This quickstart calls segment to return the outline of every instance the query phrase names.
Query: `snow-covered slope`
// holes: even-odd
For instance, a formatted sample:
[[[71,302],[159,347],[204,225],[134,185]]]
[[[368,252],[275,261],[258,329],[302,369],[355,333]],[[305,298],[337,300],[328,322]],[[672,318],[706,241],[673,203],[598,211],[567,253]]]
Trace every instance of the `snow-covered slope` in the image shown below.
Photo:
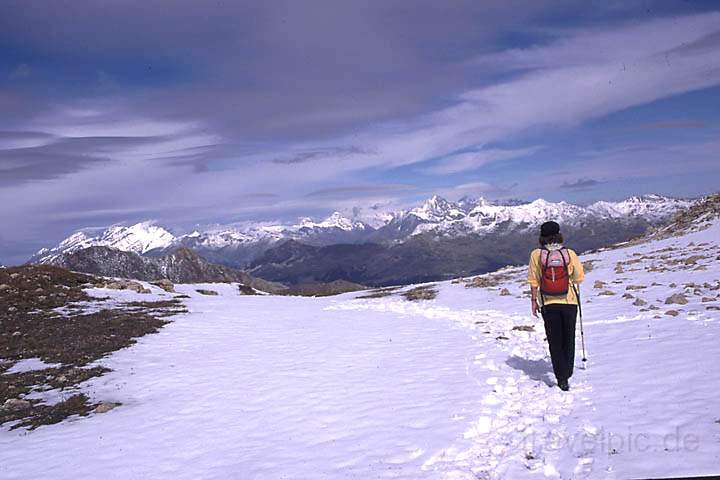
[[[51,478],[262,479],[334,479],[368,478],[407,479],[597,479],[660,478],[717,474],[720,463],[720,413],[717,408],[720,319],[720,218],[702,210],[687,225],[650,240],[582,256],[588,272],[582,290],[587,364],[582,367],[578,329],[576,366],[569,393],[555,387],[541,320],[531,317],[524,267],[511,267],[483,276],[427,285],[420,291],[414,286],[327,298],[240,296],[234,284],[179,285],[190,313],[177,317],[157,335],[149,336],[99,362],[114,370],[81,386],[93,400],[123,403],[110,412],[43,427],[31,432],[0,430],[0,477],[4,479]],[[171,296],[147,284],[153,295],[95,288],[91,293],[127,301]],[[32,393],[53,403],[66,393],[52,390]],[[197,288],[214,289],[218,296],[199,295]],[[410,301],[405,298],[430,297],[434,299]]]
[[[155,249],[168,247],[175,241],[175,237],[168,231],[150,221],[146,221],[129,226],[114,225],[96,236],[92,236],[82,231],[77,232],[64,240],[57,246],[49,249],[45,248],[37,252],[31,261],[39,263],[49,262],[64,253],[69,253],[92,246],[106,246],[120,250],[143,254]]]
[[[666,197],[650,194],[652,195],[634,196],[620,202],[609,202],[601,201],[593,203],[588,207],[588,211],[601,216],[605,216],[613,218],[621,218],[631,216],[641,216],[653,220],[659,220],[670,217],[680,209],[688,208],[692,203],[687,201],[675,199],[670,199]]]
[[[293,224],[252,223],[213,226],[175,237],[166,230],[150,222],[144,222],[128,227],[114,226],[96,236],[91,236],[83,231],[75,233],[53,248],[40,250],[31,261],[36,262],[51,261],[61,254],[90,246],[106,246],[142,254],[182,246],[192,248],[216,262],[242,267],[264,251],[284,240],[292,239],[315,245],[403,240],[418,234],[432,234],[440,236],[456,236],[493,233],[503,229],[510,231],[533,229],[548,218],[572,226],[585,223],[643,219],[652,224],[666,220],[679,211],[693,205],[691,201],[653,195],[648,195],[617,202],[600,202],[584,207],[563,202],[554,203],[539,199],[529,203],[509,202],[502,204],[480,199],[464,198],[455,203],[435,195],[418,207],[397,211],[357,208],[346,214],[337,211],[319,222],[306,217]]]
[[[459,205],[434,197],[421,208],[412,210],[407,213],[420,220],[419,224],[411,234],[431,233],[455,235],[473,233],[489,233],[504,227],[527,229],[534,228],[548,219],[553,219],[561,224],[574,226],[589,222],[600,222],[609,220],[641,218],[653,224],[669,219],[677,212],[690,206],[692,201],[652,195],[639,197],[633,197],[620,202],[598,202],[586,207],[579,206],[565,202],[549,202],[543,199],[538,199],[530,203],[505,205],[487,202],[483,198],[470,203],[471,209],[463,208]]]

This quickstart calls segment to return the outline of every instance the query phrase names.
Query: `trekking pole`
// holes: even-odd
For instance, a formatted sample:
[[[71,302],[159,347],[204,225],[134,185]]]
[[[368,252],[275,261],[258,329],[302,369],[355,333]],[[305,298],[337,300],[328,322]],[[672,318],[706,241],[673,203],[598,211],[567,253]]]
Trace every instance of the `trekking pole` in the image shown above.
[[[571,284],[576,295],[578,303],[578,310],[580,322],[581,341],[582,351],[582,355],[583,369],[586,369],[586,365],[587,359],[585,347],[584,337],[584,333],[582,319],[582,314],[581,301],[579,291],[575,284]]]

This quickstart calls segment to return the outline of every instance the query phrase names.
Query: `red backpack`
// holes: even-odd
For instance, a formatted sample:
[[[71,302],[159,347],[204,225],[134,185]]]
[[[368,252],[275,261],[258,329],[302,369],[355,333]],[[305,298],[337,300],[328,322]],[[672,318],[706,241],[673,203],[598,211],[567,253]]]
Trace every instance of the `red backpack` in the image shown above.
[[[568,250],[564,248],[557,250],[549,250],[544,248],[541,251],[540,261],[542,274],[540,285],[540,290],[543,295],[552,296],[562,296],[567,294],[569,289],[569,276],[568,265],[570,262]]]

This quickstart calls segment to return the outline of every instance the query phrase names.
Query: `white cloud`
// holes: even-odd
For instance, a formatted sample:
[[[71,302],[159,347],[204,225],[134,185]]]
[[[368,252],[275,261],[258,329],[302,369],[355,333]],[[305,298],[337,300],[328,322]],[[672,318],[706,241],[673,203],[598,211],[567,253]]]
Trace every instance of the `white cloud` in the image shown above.
[[[720,29],[720,14],[710,14],[654,20],[641,25],[634,24],[611,30],[574,31],[547,45],[526,50],[511,50],[491,55],[484,61],[497,72],[506,68],[530,70],[506,81],[463,93],[455,105],[400,124],[389,124],[352,137],[356,144],[373,146],[378,155],[363,158],[357,155],[356,162],[336,166],[339,170],[374,167],[391,167],[421,162],[472,146],[516,137],[531,128],[569,128],[588,120],[671,96],[720,84],[720,49],[702,49],[682,48],[697,42]]]
[[[444,158],[439,164],[426,169],[428,173],[445,174],[456,173],[475,169],[483,165],[493,162],[518,158],[532,155],[540,149],[540,147],[531,147],[519,149],[488,149],[472,152],[467,152],[449,156]]]
[[[15,185],[0,190],[0,222],[10,228],[36,229],[62,208],[68,217],[91,206],[99,211],[114,211],[114,202],[120,211],[172,211],[175,218],[186,220],[227,212],[263,214],[301,205],[336,208],[304,197],[308,192],[335,187],[339,182],[357,181],[366,170],[379,170],[418,163],[445,156],[450,157],[434,171],[439,174],[465,171],[478,165],[532,154],[532,149],[485,150],[474,154],[452,155],[457,151],[495,142],[518,140],[529,129],[564,129],[618,111],[682,93],[720,84],[720,48],[687,48],[720,29],[720,14],[712,13],[695,16],[666,18],[604,30],[553,32],[557,36],[551,43],[523,50],[510,50],[474,59],[488,73],[515,72],[500,82],[458,94],[453,105],[427,114],[391,123],[370,125],[347,136],[285,146],[257,144],[253,154],[240,153],[206,157],[209,162],[225,161],[226,169],[191,175],[187,166],[170,166],[156,158],[178,150],[184,151],[224,140],[211,124],[136,116],[120,107],[108,107],[109,100],[88,100],[79,105],[68,105],[34,121],[35,129],[59,136],[168,136],[167,140],[106,153],[114,162],[88,165],[86,169],[52,179]],[[272,159],[293,157],[299,153],[320,149],[330,150],[358,146],[358,152],[324,157],[296,164],[273,164]],[[277,193],[281,198],[267,204],[245,205],[229,201],[244,193],[261,191]],[[605,179],[609,165],[599,162],[573,175]],[[644,156],[644,164],[637,163],[637,171],[663,165]],[[233,138],[237,145],[245,139]]]

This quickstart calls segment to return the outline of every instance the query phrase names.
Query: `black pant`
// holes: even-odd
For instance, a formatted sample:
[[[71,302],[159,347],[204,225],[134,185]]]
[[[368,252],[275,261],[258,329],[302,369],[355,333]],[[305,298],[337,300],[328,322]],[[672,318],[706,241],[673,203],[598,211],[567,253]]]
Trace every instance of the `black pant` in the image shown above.
[[[575,348],[575,331],[577,312],[577,305],[567,304],[550,304],[542,308],[542,315],[544,320],[544,324],[552,361],[553,369],[558,382],[565,381],[572,376],[573,372]]]

